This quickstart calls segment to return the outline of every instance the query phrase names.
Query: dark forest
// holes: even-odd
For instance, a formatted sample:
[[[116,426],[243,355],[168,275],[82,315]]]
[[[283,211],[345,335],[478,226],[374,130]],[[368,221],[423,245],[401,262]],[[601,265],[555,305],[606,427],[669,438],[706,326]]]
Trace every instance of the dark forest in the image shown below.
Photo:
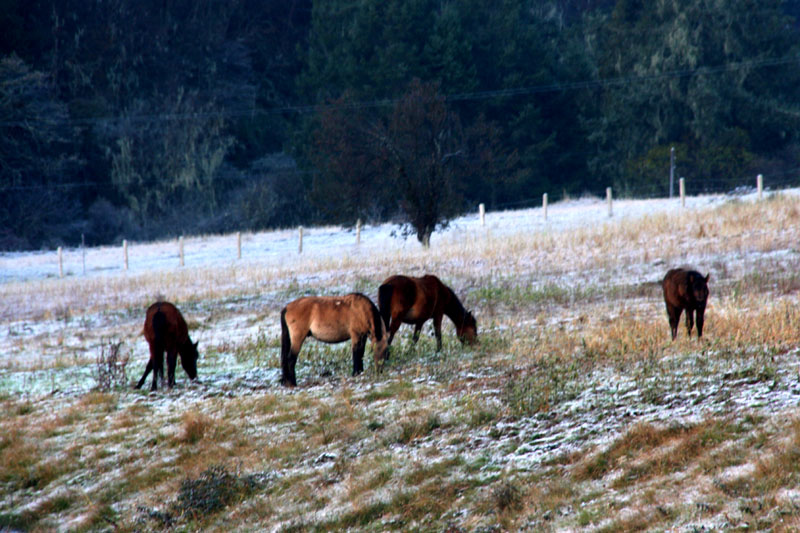
[[[621,196],[647,197],[669,195],[670,150],[690,194],[731,191],[762,174],[773,187],[800,184],[800,2],[773,0],[669,0],[439,1],[425,0],[211,0],[0,0],[0,250],[26,250],[81,243],[97,244],[309,224],[395,221],[425,244],[432,231],[483,202],[489,210],[536,205],[545,191],[552,199],[601,193],[609,185]]]

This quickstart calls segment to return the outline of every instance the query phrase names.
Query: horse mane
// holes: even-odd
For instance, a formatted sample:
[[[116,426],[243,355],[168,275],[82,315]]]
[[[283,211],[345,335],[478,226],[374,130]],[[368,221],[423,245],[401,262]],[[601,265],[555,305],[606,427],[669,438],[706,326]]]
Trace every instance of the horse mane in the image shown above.
[[[469,313],[463,305],[453,290],[448,286],[442,283],[442,288],[449,294],[448,303],[444,312],[455,322],[454,315],[458,313],[463,321],[468,313]]]
[[[379,310],[372,300],[365,295],[361,293],[354,293],[356,294],[364,299],[368,302],[372,314],[373,322],[373,328],[375,332],[375,336],[378,341],[382,340],[383,334],[383,325],[382,327],[383,320]]]

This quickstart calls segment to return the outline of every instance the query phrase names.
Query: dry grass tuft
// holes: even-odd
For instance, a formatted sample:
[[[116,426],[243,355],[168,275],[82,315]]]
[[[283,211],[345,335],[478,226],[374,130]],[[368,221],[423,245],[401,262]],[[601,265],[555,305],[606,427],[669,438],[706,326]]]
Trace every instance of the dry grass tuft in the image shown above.
[[[181,422],[181,429],[176,439],[178,443],[194,444],[202,440],[215,424],[214,420],[202,413],[195,411],[187,411],[182,415]]]
[[[614,488],[620,488],[652,478],[669,474],[690,464],[702,454],[725,442],[739,431],[739,426],[728,421],[711,419],[695,425],[685,425],[679,424],[663,427],[644,422],[635,424],[627,433],[612,444],[609,448],[578,464],[572,471],[572,478],[578,481],[595,480],[603,478],[615,469],[620,469],[622,474],[613,481]]]

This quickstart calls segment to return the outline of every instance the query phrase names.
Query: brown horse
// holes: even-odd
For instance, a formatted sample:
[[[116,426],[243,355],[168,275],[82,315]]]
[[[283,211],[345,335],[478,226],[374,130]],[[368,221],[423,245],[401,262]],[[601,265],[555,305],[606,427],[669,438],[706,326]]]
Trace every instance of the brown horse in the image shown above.
[[[143,375],[136,386],[137,389],[141,388],[151,370],[154,372],[150,391],[156,391],[159,377],[163,378],[163,366],[164,352],[167,352],[168,376],[168,382],[170,389],[175,383],[175,371],[178,353],[180,354],[181,364],[189,377],[193,380],[197,377],[197,362],[198,356],[197,343],[192,343],[188,333],[188,327],[181,313],[172,303],[159,301],[151,305],[147,310],[143,330],[143,334],[149,345],[150,357]]]
[[[389,329],[389,345],[402,322],[415,325],[413,340],[416,344],[423,324],[432,317],[438,352],[442,349],[441,328],[443,315],[447,315],[455,325],[457,335],[462,342],[473,344],[477,342],[477,324],[472,314],[465,309],[453,291],[433,275],[426,275],[420,278],[397,275],[387,278],[379,288],[379,304],[382,316]]]
[[[710,278],[710,274],[704,277],[697,271],[680,268],[669,270],[662,282],[663,292],[671,330],[672,340],[676,338],[681,311],[686,310],[686,321],[687,335],[691,335],[694,319],[693,314],[696,315],[697,330],[698,338],[702,337],[704,321],[704,313],[709,293],[707,284]]]
[[[281,312],[282,345],[281,350],[282,375],[281,384],[288,386],[296,386],[295,366],[299,352],[306,337],[311,336],[325,343],[338,343],[350,339],[352,344],[353,364],[353,376],[363,372],[363,356],[367,338],[372,340],[376,369],[380,370],[383,362],[387,359],[388,346],[384,332],[385,328],[378,309],[368,297],[359,293],[352,293],[344,296],[322,297],[303,297],[289,303]]]

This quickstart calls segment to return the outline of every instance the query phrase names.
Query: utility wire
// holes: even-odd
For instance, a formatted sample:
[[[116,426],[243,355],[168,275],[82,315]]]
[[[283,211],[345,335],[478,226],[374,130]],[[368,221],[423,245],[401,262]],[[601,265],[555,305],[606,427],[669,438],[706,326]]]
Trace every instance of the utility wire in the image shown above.
[[[464,102],[585,89],[593,89],[631,85],[638,83],[725,73],[748,69],[755,69],[796,63],[800,64],[800,57],[793,55],[777,58],[729,63],[709,67],[703,66],[691,69],[675,70],[656,74],[636,76],[627,76],[571,82],[561,82],[531,86],[451,94],[445,96],[445,100],[451,102]],[[294,113],[305,114],[331,109],[362,109],[392,106],[399,102],[401,98],[385,98],[372,100],[337,103],[279,106],[270,108],[255,108],[206,112],[143,114],[113,117],[96,117],[67,119],[64,123],[74,125],[83,125],[161,121],[221,118],[240,118]],[[0,126],[17,126],[22,127],[43,119],[30,119],[23,121],[0,121]]]

